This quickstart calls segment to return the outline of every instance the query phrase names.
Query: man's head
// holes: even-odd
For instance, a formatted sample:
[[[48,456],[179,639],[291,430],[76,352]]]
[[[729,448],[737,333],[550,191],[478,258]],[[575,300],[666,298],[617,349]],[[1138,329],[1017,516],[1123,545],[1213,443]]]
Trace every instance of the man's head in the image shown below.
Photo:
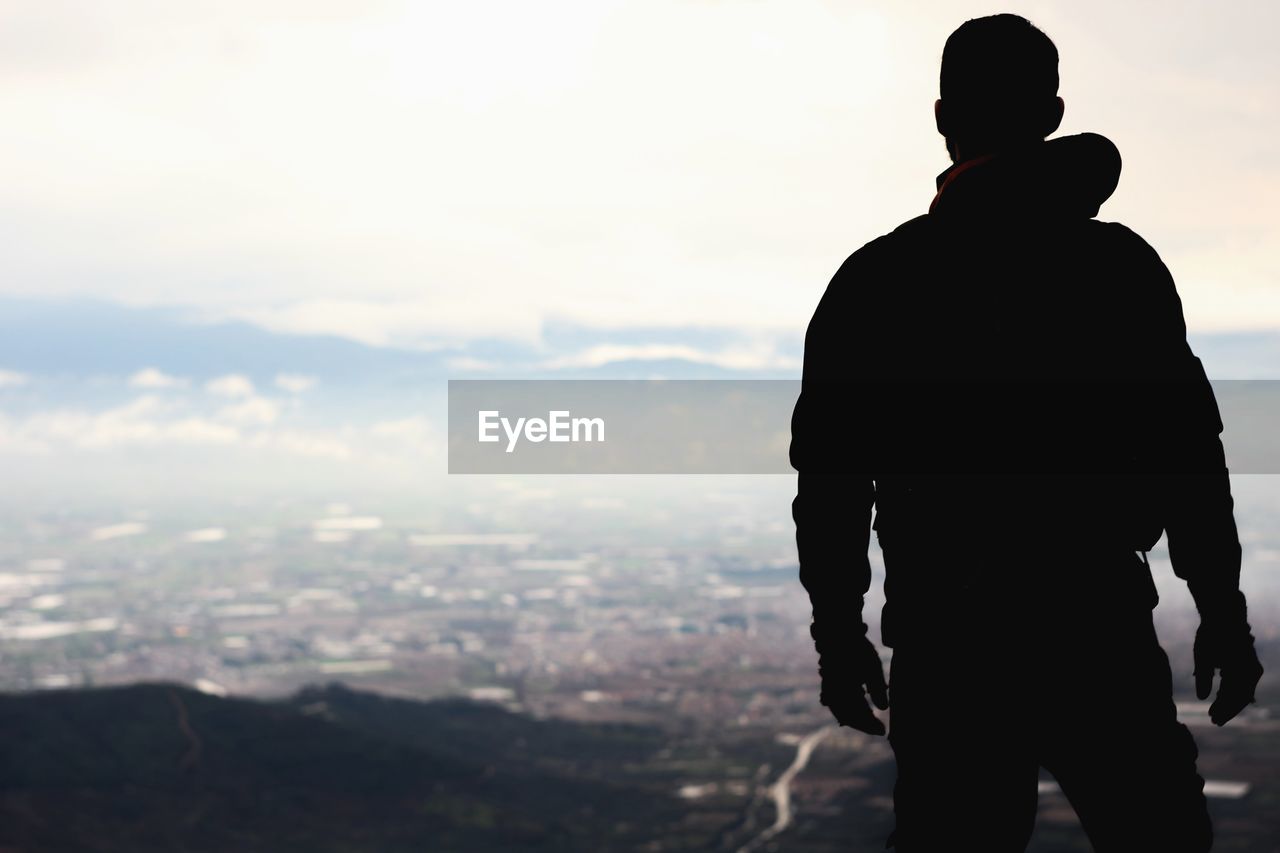
[[[940,99],[934,103],[938,131],[947,139],[948,150],[956,161],[1003,150],[1032,140],[1042,140],[1059,127],[1065,105],[1058,96],[1058,52],[1050,38],[1020,15],[1000,14],[967,21],[950,35],[943,50],[940,79]]]

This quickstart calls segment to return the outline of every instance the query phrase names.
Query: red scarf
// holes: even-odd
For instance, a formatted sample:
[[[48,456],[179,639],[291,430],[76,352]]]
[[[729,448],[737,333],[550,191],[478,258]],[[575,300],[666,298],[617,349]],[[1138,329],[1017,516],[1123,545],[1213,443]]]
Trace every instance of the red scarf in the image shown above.
[[[948,173],[946,178],[938,189],[929,207],[929,212],[932,213],[937,205],[943,192],[960,174],[975,166],[979,165],[988,161],[995,155],[988,154],[967,160],[957,165]]]

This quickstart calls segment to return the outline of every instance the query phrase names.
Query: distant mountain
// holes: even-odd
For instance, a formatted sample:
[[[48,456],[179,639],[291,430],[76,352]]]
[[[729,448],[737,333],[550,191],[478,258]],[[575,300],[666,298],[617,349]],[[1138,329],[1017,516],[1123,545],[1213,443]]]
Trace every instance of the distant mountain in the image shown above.
[[[1210,378],[1215,379],[1280,379],[1280,331],[1252,331],[1248,332],[1201,334],[1193,333],[1188,336],[1192,347],[1201,359]]]
[[[766,832],[778,816],[768,791],[796,759],[796,739],[784,740],[768,729],[697,725],[689,718],[673,718],[666,727],[540,719],[460,698],[422,702],[390,698],[337,686],[312,687],[279,701],[218,698],[176,684],[154,683],[123,687],[0,695],[0,851],[7,853],[223,853],[422,853],[681,851],[737,850]],[[880,849],[893,826],[891,792],[896,772],[888,742],[841,728],[832,732],[790,784],[792,819],[784,834],[760,849],[812,853]],[[1211,801],[1221,849],[1249,853],[1275,850],[1278,817],[1272,781],[1280,740],[1262,709],[1251,726],[1196,729],[1205,778],[1246,780],[1255,788],[1248,798]],[[1030,853],[1090,849],[1064,799],[1044,794]],[[1273,708],[1277,694],[1263,683],[1261,708]]]
[[[196,310],[178,307],[134,307],[97,300],[37,300],[0,297],[0,369],[42,376],[129,376],[146,367],[199,382],[230,373],[241,374],[260,384],[269,384],[278,373],[313,375],[323,384],[362,385],[370,382],[389,386],[431,379],[478,377],[517,378],[651,378],[728,378],[749,372],[716,364],[713,354],[734,344],[735,334],[725,330],[685,327],[670,328],[594,329],[561,322],[547,325],[541,344],[482,338],[422,350],[373,346],[333,335],[277,333],[243,321],[204,322]],[[748,373],[759,378],[799,375],[794,370],[765,367]]]
[[[534,720],[496,707],[458,700],[423,703],[392,700],[335,687],[311,689],[281,703],[217,698],[178,685],[150,684],[127,687],[0,696],[0,847],[7,851],[380,851],[636,850],[652,839],[666,837],[666,849],[694,849],[714,836],[677,827],[686,812],[667,779],[623,774],[623,767],[644,762],[664,744],[659,731],[627,725],[590,725]]]
[[[245,322],[200,322],[193,311],[176,308],[141,308],[100,301],[47,301],[0,298],[0,368],[37,374],[128,375],[151,366],[169,374],[201,380],[236,372],[267,383],[278,372],[317,374],[340,379],[411,372],[418,373],[443,370],[442,354],[378,348],[335,336],[279,334]]]
[[[675,325],[668,327],[598,328],[560,321],[546,323],[539,343],[480,338],[424,350],[373,346],[333,335],[283,334],[241,321],[205,322],[196,309],[179,307],[134,307],[97,300],[46,300],[0,297],[0,369],[42,376],[82,377],[127,376],[147,367],[200,382],[234,372],[266,385],[279,373],[314,375],[324,384],[391,387],[447,378],[798,378],[804,330],[753,338],[750,330]],[[1280,330],[1192,335],[1192,342],[1212,378],[1280,378]]]

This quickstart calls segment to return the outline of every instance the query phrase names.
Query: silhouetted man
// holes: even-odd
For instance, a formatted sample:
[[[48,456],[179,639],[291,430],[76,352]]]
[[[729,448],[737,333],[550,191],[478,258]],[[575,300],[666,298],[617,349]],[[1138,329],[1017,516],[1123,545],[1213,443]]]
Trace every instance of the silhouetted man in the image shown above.
[[[1170,667],[1151,624],[1157,595],[1145,554],[1165,533],[1175,573],[1187,581],[1202,619],[1194,645],[1196,693],[1203,699],[1221,674],[1210,717],[1220,726],[1250,703],[1261,674],[1238,582],[1241,556],[1213,392],[1186,340],[1180,301],[1169,273],[1152,247],[1126,227],[1093,218],[1117,185],[1121,158],[1109,140],[1091,133],[1045,141],[1061,122],[1056,48],[1046,35],[1018,16],[1000,15],[967,21],[944,46],[936,121],[954,165],[940,175],[929,211],[859,249],[835,272],[807,331],[802,392],[793,417],[792,464],[800,474],[794,507],[802,582],[811,597],[823,701],[839,722],[876,735],[885,731],[867,702],[892,710],[890,739],[898,765],[893,843],[901,853],[950,850],[1023,851],[1035,817],[1039,767],[1053,772],[1098,851],[1204,851],[1212,838],[1192,737],[1175,717]],[[881,640],[894,649],[889,690],[861,613],[872,575],[866,551],[874,528],[886,562]]]

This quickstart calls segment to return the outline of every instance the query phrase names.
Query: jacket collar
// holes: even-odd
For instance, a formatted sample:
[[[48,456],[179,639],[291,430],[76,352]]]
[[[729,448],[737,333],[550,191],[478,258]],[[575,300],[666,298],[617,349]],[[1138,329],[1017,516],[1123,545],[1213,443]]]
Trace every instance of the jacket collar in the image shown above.
[[[1121,158],[1114,144],[1100,134],[1084,133],[1033,143],[1001,153],[972,159],[956,164],[939,174],[936,179],[937,192],[930,206],[930,213],[967,218],[1016,217],[1032,214],[1090,218],[1097,215],[1101,205],[1116,189],[1121,168]]]

